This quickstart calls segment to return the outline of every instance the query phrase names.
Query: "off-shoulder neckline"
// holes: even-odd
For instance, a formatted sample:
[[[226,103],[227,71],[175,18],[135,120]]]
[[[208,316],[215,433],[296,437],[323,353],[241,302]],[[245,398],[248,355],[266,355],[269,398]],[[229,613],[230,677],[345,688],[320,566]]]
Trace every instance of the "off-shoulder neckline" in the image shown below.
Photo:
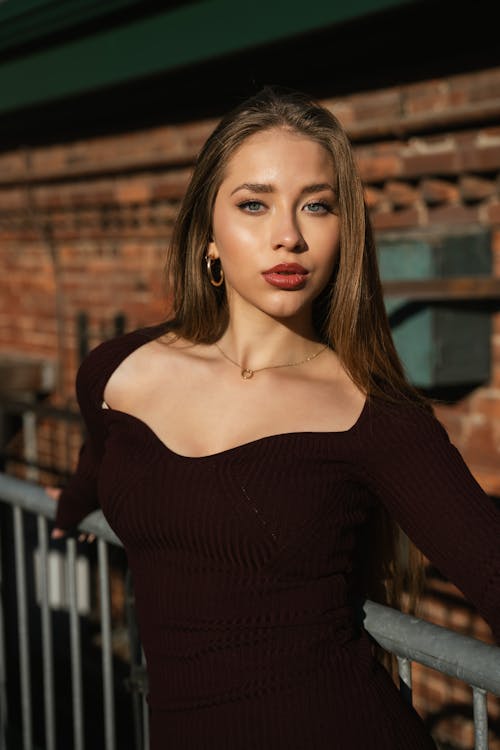
[[[329,438],[347,438],[356,433],[368,416],[370,397],[366,396],[361,410],[353,424],[345,430],[331,431],[318,431],[304,430],[275,433],[262,436],[214,453],[197,456],[192,456],[180,453],[174,450],[158,436],[156,432],[142,419],[130,413],[110,407],[105,401],[103,396],[106,384],[117,365],[113,369],[110,373],[105,373],[105,380],[101,383],[99,408],[102,413],[110,418],[122,418],[138,426],[148,434],[152,442],[158,448],[179,461],[201,461],[214,460],[235,454],[241,451],[256,449],[262,444],[282,439],[286,440],[307,438],[312,439],[317,438],[321,440]],[[124,335],[128,340],[132,339],[133,345],[128,347],[125,356],[121,357],[118,364],[134,351],[149,342],[160,338],[163,333],[164,324],[139,328]],[[150,335],[154,332],[159,335]]]
[[[111,408],[107,405],[101,408],[102,413],[112,418],[122,418],[137,425],[147,433],[155,444],[169,455],[178,460],[191,461],[199,461],[214,460],[259,447],[262,444],[279,440],[305,439],[306,438],[323,440],[327,439],[346,438],[357,432],[368,415],[369,407],[369,398],[366,396],[362,409],[354,423],[347,430],[327,431],[314,431],[308,430],[292,431],[270,434],[259,437],[214,453],[197,456],[182,454],[174,450],[165,442],[156,433],[145,421],[131,413]]]

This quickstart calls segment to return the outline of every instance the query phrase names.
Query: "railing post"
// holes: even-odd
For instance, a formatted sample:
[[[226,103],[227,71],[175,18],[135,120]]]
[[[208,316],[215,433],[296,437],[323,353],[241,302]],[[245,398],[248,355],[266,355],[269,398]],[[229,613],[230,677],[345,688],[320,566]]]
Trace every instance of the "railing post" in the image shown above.
[[[14,527],[16,574],[16,584],[18,616],[19,657],[21,681],[21,699],[23,723],[23,750],[32,750],[32,729],[31,696],[30,690],[31,686],[29,655],[29,632],[27,608],[26,575],[23,512],[22,508],[16,506],[13,510],[14,516]]]
[[[488,750],[488,718],[487,709],[486,690],[472,685],[473,697],[474,734],[475,740],[475,750]]]
[[[45,734],[46,750],[55,750],[56,745],[55,734],[55,706],[53,652],[53,645],[49,601],[48,560],[48,544],[47,521],[42,515],[38,515],[38,542],[40,554],[40,570],[39,581],[40,591],[41,625],[43,661],[44,696],[45,718]]]
[[[104,717],[106,750],[115,750],[116,744],[115,734],[113,688],[113,673],[111,639],[111,623],[110,600],[109,571],[107,549],[107,541],[98,538],[98,554],[101,624],[102,648],[103,687],[104,703]]]
[[[0,533],[0,750],[6,750],[7,707],[7,685],[6,662],[5,633],[4,628],[4,595],[3,578],[1,537]]]
[[[398,665],[398,669],[400,681],[400,691],[404,699],[412,706],[412,676],[411,672],[412,664],[411,660],[403,657],[397,656]]]
[[[76,583],[76,539],[67,538],[67,561],[68,593],[70,624],[70,641],[72,676],[73,718],[74,738],[74,750],[84,750],[84,735],[83,712],[81,657],[81,652]]]
[[[37,421],[36,415],[34,411],[27,409],[23,413],[22,417],[23,429],[23,450],[25,459],[30,463],[26,468],[26,480],[37,481],[39,472],[36,465],[38,454]]]

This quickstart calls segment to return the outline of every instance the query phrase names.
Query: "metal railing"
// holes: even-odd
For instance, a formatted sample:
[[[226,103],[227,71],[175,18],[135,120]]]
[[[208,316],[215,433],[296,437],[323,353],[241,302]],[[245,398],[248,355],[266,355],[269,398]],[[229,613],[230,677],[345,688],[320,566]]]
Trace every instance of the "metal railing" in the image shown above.
[[[49,542],[48,523],[54,518],[56,505],[38,485],[0,473],[0,500],[12,506],[14,535],[19,675],[23,750],[34,750],[30,663],[30,624],[28,614],[28,594],[26,561],[28,557],[25,543],[24,514],[33,514],[37,517],[41,629],[44,695],[45,750],[56,750],[56,709],[53,661],[53,634],[50,625],[51,617],[49,601]],[[117,746],[115,723],[114,691],[112,661],[111,624],[108,549],[109,544],[121,546],[121,542],[109,527],[101,512],[97,511],[87,517],[80,528],[97,536],[97,544],[102,674],[102,686],[105,750],[114,750]],[[84,750],[84,710],[81,649],[77,589],[77,540],[68,536],[64,541],[66,548],[66,582],[68,600],[73,734],[72,749]],[[9,725],[7,691],[5,621],[6,614],[3,599],[5,572],[0,570],[0,750],[7,750],[6,730]],[[136,750],[145,750],[148,744],[147,707],[144,688],[139,678],[142,670],[131,664],[130,686],[143,693],[142,703],[143,730],[136,739]]]
[[[411,664],[416,662],[462,681],[471,686],[476,750],[488,750],[488,726],[487,693],[500,696],[500,648],[368,600],[364,605],[364,626],[381,646],[397,656],[402,696],[412,703]],[[18,648],[22,727],[22,750],[34,750],[32,725],[33,713],[30,685],[30,642],[26,578],[26,553],[24,529],[24,513],[33,514],[37,517],[42,651],[43,662],[45,750],[56,750],[56,705],[53,674],[53,638],[50,623],[48,562],[49,548],[48,522],[55,517],[55,504],[38,485],[0,473],[0,501],[12,506],[14,534]],[[105,749],[116,750],[115,714],[112,658],[108,544],[122,545],[99,510],[87,517],[78,528],[97,536],[101,645],[101,664]],[[70,653],[74,750],[84,750],[84,718],[82,688],[82,655],[80,643],[76,574],[76,539],[65,538],[68,578],[67,586],[70,636]],[[129,683],[131,691],[141,695],[141,712],[135,714],[140,727],[135,736],[136,750],[145,750],[149,743],[148,709],[146,701],[147,680],[143,652],[139,661],[131,660]],[[0,750],[6,750],[6,732],[8,717],[5,628],[5,612],[3,599],[4,573],[0,568]]]

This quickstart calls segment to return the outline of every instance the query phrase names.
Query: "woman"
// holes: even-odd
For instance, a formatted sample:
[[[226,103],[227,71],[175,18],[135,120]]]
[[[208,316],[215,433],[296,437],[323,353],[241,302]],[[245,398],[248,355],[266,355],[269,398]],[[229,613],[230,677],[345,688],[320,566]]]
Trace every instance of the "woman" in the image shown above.
[[[201,150],[177,220],[166,267],[167,293],[174,309],[165,322],[119,336],[96,347],[80,365],[75,387],[88,434],[75,474],[59,498],[54,536],[62,536],[99,506],[125,547],[134,583],[137,616],[148,668],[151,750],[322,750],[331,749],[429,750],[436,747],[417,712],[404,702],[360,621],[359,604],[366,595],[397,604],[405,569],[398,562],[397,530],[401,528],[424,555],[461,588],[491,626],[500,643],[500,518],[491,500],[479,487],[426,400],[408,383],[395,350],[385,312],[371,232],[360,180],[346,134],[331,113],[299,92],[266,87],[223,118]],[[412,554],[407,580],[412,584],[416,555]]]

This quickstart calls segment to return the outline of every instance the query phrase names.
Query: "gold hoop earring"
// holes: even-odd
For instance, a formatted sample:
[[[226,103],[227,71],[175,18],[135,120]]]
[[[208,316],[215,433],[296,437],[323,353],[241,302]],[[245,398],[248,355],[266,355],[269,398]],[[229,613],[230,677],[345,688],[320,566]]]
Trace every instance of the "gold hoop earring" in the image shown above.
[[[221,266],[220,271],[220,276],[219,280],[215,280],[212,273],[211,266],[211,261],[214,259],[207,255],[205,256],[207,268],[207,272],[210,282],[213,286],[218,287],[222,285],[224,278],[224,272]]]

